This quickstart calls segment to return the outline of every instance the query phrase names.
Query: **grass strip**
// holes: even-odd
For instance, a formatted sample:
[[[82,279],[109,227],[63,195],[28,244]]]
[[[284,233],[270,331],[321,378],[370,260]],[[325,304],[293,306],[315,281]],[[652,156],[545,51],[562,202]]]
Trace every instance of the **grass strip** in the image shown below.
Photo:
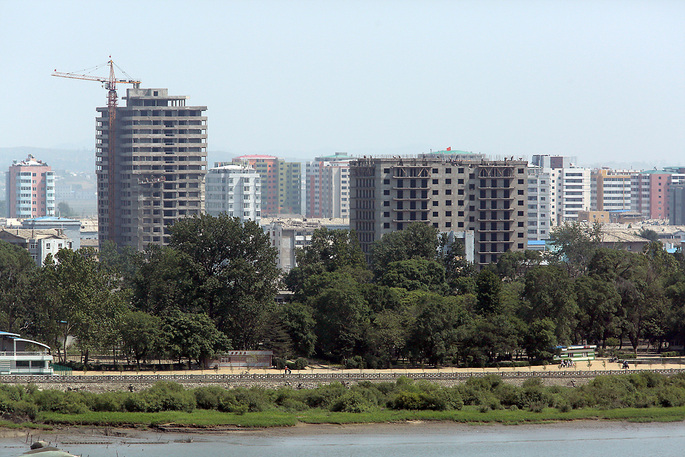
[[[241,427],[273,427],[294,426],[298,422],[294,414],[276,411],[247,413],[242,414],[226,413],[210,410],[199,410],[191,413],[175,411],[149,413],[137,412],[89,412],[77,414],[67,414],[51,412],[43,412],[38,414],[37,421],[50,424],[85,425],[116,426],[138,425],[151,426],[166,424],[194,427],[236,426]]]
[[[312,410],[296,413],[290,413],[274,410],[241,414],[225,413],[208,410],[199,410],[192,413],[182,412],[137,413],[107,412],[91,412],[79,414],[39,413],[38,421],[47,424],[116,426],[154,426],[165,424],[192,427],[203,427],[232,426],[252,428],[294,426],[299,422],[310,424],[363,424],[417,421],[447,421],[478,424],[488,423],[515,424],[552,422],[576,420],[618,420],[636,422],[669,422],[685,420],[685,407],[663,408],[627,408],[604,410],[589,408],[562,412],[553,408],[547,408],[540,412],[501,410],[490,410],[482,412],[476,408],[468,407],[458,411],[438,411],[378,410],[360,413],[330,412],[323,410]]]

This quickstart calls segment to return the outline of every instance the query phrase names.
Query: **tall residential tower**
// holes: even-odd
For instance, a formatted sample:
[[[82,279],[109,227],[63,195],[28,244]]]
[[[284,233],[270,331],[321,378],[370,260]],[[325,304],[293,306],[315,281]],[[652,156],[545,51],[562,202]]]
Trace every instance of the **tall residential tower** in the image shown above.
[[[149,244],[166,244],[169,240],[169,226],[184,217],[200,214],[203,210],[204,177],[206,172],[207,127],[206,106],[186,106],[187,96],[170,96],[167,89],[129,88],[125,98],[126,106],[116,108],[114,164],[108,160],[109,136],[109,112],[107,107],[98,108],[96,145],[98,193],[99,241],[112,240],[119,245],[142,249]],[[108,179],[110,167],[114,167],[114,181],[111,187]]]

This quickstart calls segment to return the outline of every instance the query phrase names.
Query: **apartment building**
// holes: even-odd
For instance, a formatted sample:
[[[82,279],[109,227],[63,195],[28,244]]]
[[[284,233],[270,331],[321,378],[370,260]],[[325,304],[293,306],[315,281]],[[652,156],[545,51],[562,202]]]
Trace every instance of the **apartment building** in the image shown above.
[[[219,162],[207,172],[205,186],[205,211],[213,217],[225,212],[228,216],[240,218],[242,221],[251,220],[259,223],[261,216],[261,178],[255,169],[248,166]]]
[[[349,218],[349,163],[351,159],[346,152],[338,152],[332,155],[319,157],[306,163],[305,176],[306,183],[305,200],[305,215],[309,218]]]
[[[685,169],[676,167],[672,167],[661,170],[653,170],[641,171],[632,176],[631,184],[633,192],[633,197],[631,201],[631,209],[641,214],[644,219],[658,219],[669,220],[669,190],[672,185],[685,184]]]
[[[243,155],[233,159],[234,163],[248,165],[256,170],[261,177],[262,195],[261,212],[262,216],[272,216],[282,214],[301,214],[301,164],[297,162],[286,162],[278,157],[265,155]]]
[[[591,172],[591,211],[622,211],[631,209],[632,176],[638,172],[621,170],[613,170],[606,168],[596,169]]]
[[[441,232],[473,232],[475,243],[475,264],[482,266],[497,261],[502,253],[511,250],[525,250],[527,242],[526,216],[527,202],[527,162],[522,160],[457,160],[447,155],[434,154],[411,157],[371,158],[356,159],[350,162],[350,186],[351,190],[350,227],[356,231],[363,251],[368,255],[372,244],[387,233],[405,228],[416,221],[431,224]]]
[[[139,250],[150,244],[167,244],[170,238],[169,227],[182,218],[200,214],[204,209],[204,178],[206,173],[207,127],[206,106],[186,106],[187,96],[170,96],[167,89],[159,88],[151,89],[135,87],[127,89],[126,104],[116,109],[115,134],[110,139],[109,112],[107,107],[98,107],[96,157],[99,241],[111,240],[122,246],[130,246]],[[114,154],[110,155],[110,141],[114,141]]]
[[[6,191],[7,217],[21,219],[55,215],[55,178],[54,173],[49,165],[30,155],[25,160],[13,163],[6,174]]]

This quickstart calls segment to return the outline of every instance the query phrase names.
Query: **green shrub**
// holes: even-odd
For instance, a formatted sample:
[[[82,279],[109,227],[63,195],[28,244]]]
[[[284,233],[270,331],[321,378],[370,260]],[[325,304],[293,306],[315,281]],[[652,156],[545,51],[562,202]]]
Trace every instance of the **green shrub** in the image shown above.
[[[70,414],[78,414],[88,411],[84,396],[74,392],[62,392],[55,390],[45,390],[37,392],[33,395],[34,400],[37,407],[40,411],[49,411]]]
[[[329,408],[333,401],[344,394],[347,390],[340,382],[335,382],[330,384],[320,386],[315,389],[311,390],[305,392],[304,402],[311,408]]]
[[[657,396],[659,404],[664,407],[676,407],[685,405],[685,391],[684,389],[672,386],[668,386],[659,390]]]
[[[344,368],[349,369],[355,369],[359,368],[360,369],[365,368],[365,364],[363,358],[358,355],[351,358],[343,359],[343,364]]]
[[[659,355],[662,357],[667,358],[676,357],[680,357],[682,354],[680,352],[676,351],[669,351],[665,352],[663,352]]]
[[[300,357],[295,360],[294,365],[294,369],[297,370],[301,370],[305,369],[308,365],[308,360],[305,358]]]
[[[32,421],[36,419],[38,412],[38,407],[33,403],[24,400],[16,401],[13,407],[13,412],[15,417],[23,422],[22,416],[26,416]]]
[[[208,410],[214,410],[218,409],[219,399],[225,389],[217,386],[209,386],[205,387],[201,387],[194,389],[193,393],[194,393],[197,408]]]
[[[126,397],[120,393],[110,392],[94,395],[89,400],[89,407],[92,411],[113,412],[125,411],[124,404]]]
[[[283,358],[279,357],[274,357],[272,362],[275,367],[280,370],[284,370],[287,365],[287,361]]]
[[[368,411],[376,406],[370,400],[364,393],[363,391],[357,390],[353,390],[345,393],[336,399],[331,406],[331,411],[342,412],[359,413]]]

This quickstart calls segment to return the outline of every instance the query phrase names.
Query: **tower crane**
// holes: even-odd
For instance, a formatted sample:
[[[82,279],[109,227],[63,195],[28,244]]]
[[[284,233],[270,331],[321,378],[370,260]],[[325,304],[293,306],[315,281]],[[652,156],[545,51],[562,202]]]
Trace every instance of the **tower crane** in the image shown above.
[[[114,63],[110,55],[110,60],[106,63],[83,71],[94,71],[103,68],[105,65],[109,67],[109,77],[104,77],[87,74],[59,72],[56,69],[51,76],[83,80],[101,82],[103,86],[108,92],[107,98],[108,118],[108,150],[107,154],[108,162],[107,171],[108,187],[108,239],[115,242],[115,227],[116,203],[119,197],[116,187],[116,115],[118,95],[116,89],[116,84],[132,84],[136,88],[140,86],[140,81],[133,79]],[[114,68],[115,66],[130,79],[120,79],[116,78]]]

